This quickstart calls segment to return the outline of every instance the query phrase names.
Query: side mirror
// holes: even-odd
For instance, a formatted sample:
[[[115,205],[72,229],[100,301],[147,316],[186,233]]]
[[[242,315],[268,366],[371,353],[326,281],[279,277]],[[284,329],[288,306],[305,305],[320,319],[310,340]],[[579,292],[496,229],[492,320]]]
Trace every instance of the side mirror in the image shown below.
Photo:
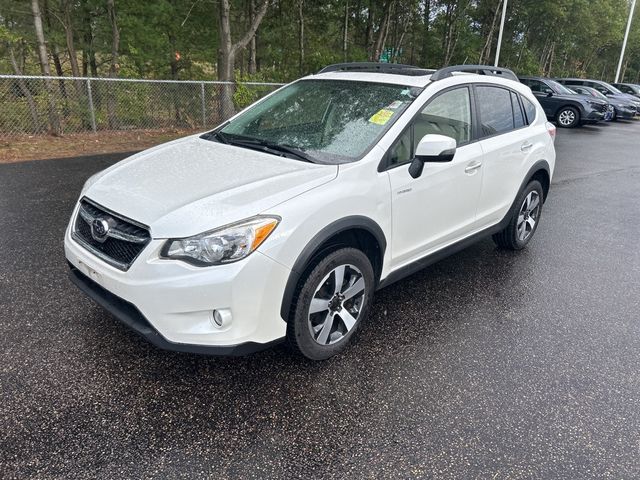
[[[455,139],[447,136],[436,134],[428,134],[423,137],[418,144],[416,149],[415,156],[409,168],[409,174],[414,178],[418,178],[422,173],[424,167],[424,163],[431,162],[437,163],[450,162],[454,157],[457,145]]]
[[[545,92],[547,97],[552,97],[553,95],[553,91],[551,90],[546,90]]]

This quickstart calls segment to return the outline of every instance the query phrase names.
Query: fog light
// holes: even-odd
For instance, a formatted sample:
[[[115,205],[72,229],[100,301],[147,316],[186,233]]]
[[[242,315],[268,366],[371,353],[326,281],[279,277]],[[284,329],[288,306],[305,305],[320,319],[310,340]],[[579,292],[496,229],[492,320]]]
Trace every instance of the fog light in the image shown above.
[[[227,309],[223,309],[217,310],[217,309],[213,311],[213,321],[215,325],[220,328],[226,327],[230,325],[232,318],[231,311]]]

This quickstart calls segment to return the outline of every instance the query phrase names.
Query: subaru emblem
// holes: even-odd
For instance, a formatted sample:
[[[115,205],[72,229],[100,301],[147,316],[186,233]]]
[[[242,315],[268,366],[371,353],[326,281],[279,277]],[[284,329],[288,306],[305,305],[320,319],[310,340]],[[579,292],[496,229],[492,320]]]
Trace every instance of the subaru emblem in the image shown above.
[[[92,221],[91,228],[92,237],[96,240],[100,242],[104,242],[108,234],[110,227],[109,223],[106,219],[102,218],[97,218]]]

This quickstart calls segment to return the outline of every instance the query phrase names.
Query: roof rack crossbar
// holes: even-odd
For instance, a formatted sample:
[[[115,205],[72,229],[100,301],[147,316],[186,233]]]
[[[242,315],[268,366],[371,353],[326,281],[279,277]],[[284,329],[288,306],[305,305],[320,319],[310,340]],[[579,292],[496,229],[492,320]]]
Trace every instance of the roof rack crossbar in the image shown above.
[[[500,76],[511,80],[518,81],[517,75],[511,70],[506,68],[484,65],[458,65],[454,66],[451,66],[440,69],[431,75],[431,81],[436,81],[453,76],[454,73],[462,72],[479,74],[483,75]]]
[[[419,67],[410,65],[390,63],[364,62],[352,62],[350,63],[340,63],[327,66],[320,70],[317,74],[332,72],[347,72],[380,73],[416,76],[423,76],[432,74],[435,70],[426,69]]]

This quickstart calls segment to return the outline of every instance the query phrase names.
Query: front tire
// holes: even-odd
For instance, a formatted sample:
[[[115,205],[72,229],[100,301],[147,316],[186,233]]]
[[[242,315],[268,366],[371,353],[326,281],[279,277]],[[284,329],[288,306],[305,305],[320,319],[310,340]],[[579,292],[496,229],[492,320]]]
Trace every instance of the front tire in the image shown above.
[[[363,252],[354,248],[344,248],[327,254],[300,282],[294,302],[293,318],[289,320],[287,331],[288,343],[296,352],[312,360],[325,360],[343,351],[368,312],[375,286],[375,279],[371,262]]]
[[[528,184],[524,190],[518,197],[511,210],[511,219],[506,228],[492,237],[497,246],[511,250],[521,250],[530,242],[536,231],[541,217],[544,194],[542,186],[537,180],[533,180]]]
[[[573,128],[579,125],[580,121],[580,114],[576,108],[572,107],[564,107],[559,110],[556,117],[556,121],[559,127],[564,128]]]

